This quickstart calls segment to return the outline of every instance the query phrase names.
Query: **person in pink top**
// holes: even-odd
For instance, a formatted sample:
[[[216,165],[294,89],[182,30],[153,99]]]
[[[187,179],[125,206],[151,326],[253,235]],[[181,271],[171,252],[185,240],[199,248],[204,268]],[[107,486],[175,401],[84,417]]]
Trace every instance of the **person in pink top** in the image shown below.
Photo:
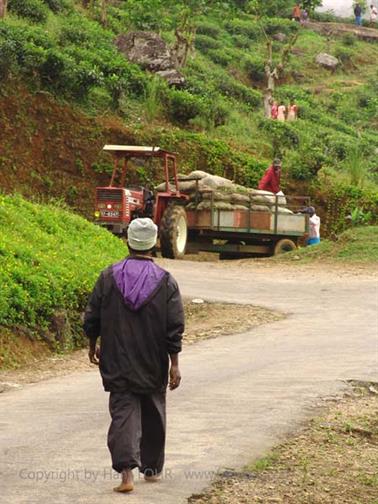
[[[293,103],[288,107],[288,111],[287,120],[289,121],[293,121],[297,119],[297,105]]]
[[[282,164],[280,159],[274,159],[273,163],[266,171],[264,175],[260,181],[258,187],[258,189],[271,192],[276,194],[281,191],[280,184],[281,172]]]
[[[278,115],[278,104],[275,100],[271,108],[271,118],[275,120],[277,119]]]
[[[280,105],[278,108],[277,120],[280,121],[285,121],[286,119],[286,109],[285,105]]]

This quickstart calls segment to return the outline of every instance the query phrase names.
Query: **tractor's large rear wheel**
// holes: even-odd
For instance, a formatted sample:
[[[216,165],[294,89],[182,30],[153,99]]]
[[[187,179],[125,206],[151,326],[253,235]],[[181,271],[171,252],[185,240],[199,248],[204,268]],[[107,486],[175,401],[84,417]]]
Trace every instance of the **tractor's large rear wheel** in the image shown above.
[[[163,215],[160,225],[160,244],[162,256],[168,258],[177,259],[181,259],[184,257],[186,249],[188,232],[187,227],[187,221],[185,209],[180,206],[169,205]]]

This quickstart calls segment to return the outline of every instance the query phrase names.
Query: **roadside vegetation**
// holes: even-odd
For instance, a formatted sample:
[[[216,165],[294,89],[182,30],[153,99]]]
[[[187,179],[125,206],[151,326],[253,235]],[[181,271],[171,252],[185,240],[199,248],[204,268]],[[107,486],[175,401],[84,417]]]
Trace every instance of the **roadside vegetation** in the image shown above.
[[[80,315],[85,305],[88,296],[101,269],[125,256],[127,252],[125,244],[117,238],[56,204],[44,205],[30,202],[18,196],[15,197],[0,195],[0,282],[1,286],[0,305],[0,366],[10,365],[15,351],[9,343],[16,334],[21,344],[26,340],[43,340],[54,350],[70,349],[81,345]]]
[[[282,255],[271,260],[275,261],[284,262],[290,261],[305,262],[327,261],[332,262],[332,261],[350,263],[373,263],[378,264],[378,226],[367,226],[365,227],[358,227],[349,229],[338,236],[336,241],[328,240],[324,240],[318,245],[299,249],[291,253]]]
[[[69,0],[9,0],[7,17],[0,21],[0,99],[9,100],[20,81],[27,84],[29,92],[41,98],[47,96],[72,108],[79,117],[90,116],[96,119],[96,127],[88,131],[94,150],[89,156],[84,148],[65,162],[78,179],[76,185],[59,189],[66,200],[88,199],[88,186],[93,187],[99,172],[109,171],[109,160],[103,154],[94,162],[94,152],[99,154],[103,141],[114,142],[125,136],[134,143],[152,143],[178,152],[182,172],[198,168],[226,176],[254,187],[273,156],[282,156],[284,163],[283,189],[289,193],[308,193],[319,208],[325,234],[338,233],[345,228],[344,216],[355,208],[370,213],[370,223],[376,222],[378,203],[377,175],[378,123],[377,73],[378,45],[359,40],[352,34],[327,37],[300,27],[289,18],[293,2],[193,1],[172,2],[159,0],[90,2],[86,9],[83,2]],[[150,30],[158,32],[172,48],[175,44],[177,31],[188,38],[189,55],[181,70],[187,81],[182,89],[170,88],[164,81],[125,59],[118,51],[114,43],[115,37],[133,30]],[[263,97],[265,87],[266,35],[273,39],[273,63],[277,64],[291,36],[299,30],[299,35],[277,83],[276,97],[281,103],[297,102],[300,120],[292,123],[279,123],[264,118]],[[62,120],[59,129],[53,124],[43,131],[46,152],[41,160],[37,146],[41,143],[40,118],[33,119],[27,138],[38,159],[31,161],[36,176],[24,185],[36,184],[43,195],[53,193],[58,173],[49,145],[51,135],[58,135],[59,147],[76,144]],[[3,148],[0,159],[0,170],[17,171],[17,158],[10,126],[1,132]],[[338,58],[340,65],[334,73],[320,67],[314,61],[318,52],[326,52]],[[138,167],[137,176],[143,182],[156,183],[155,175]],[[11,114],[18,119],[29,114],[28,108],[19,108]],[[112,121],[113,127],[100,131],[99,119]],[[6,124],[9,119],[5,109],[0,118]],[[12,183],[5,183],[8,192]],[[46,184],[38,183],[45,177]]]

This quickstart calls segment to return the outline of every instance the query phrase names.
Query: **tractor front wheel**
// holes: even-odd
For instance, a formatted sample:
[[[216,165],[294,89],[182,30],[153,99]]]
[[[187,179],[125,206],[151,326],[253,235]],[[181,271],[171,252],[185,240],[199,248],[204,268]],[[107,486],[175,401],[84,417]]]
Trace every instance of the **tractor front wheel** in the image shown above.
[[[160,244],[162,256],[166,258],[177,259],[181,259],[184,257],[186,249],[188,232],[187,227],[187,221],[185,209],[180,206],[169,205],[163,215],[160,225]]]

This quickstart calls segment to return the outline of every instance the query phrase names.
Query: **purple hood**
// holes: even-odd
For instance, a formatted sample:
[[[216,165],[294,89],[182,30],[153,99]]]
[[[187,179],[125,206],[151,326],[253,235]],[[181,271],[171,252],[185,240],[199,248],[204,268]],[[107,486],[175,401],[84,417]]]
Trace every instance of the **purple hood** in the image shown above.
[[[127,306],[134,311],[139,310],[152,296],[159,288],[163,279],[167,272],[158,266],[150,259],[128,258],[112,266],[113,277],[118,288],[122,295]]]

